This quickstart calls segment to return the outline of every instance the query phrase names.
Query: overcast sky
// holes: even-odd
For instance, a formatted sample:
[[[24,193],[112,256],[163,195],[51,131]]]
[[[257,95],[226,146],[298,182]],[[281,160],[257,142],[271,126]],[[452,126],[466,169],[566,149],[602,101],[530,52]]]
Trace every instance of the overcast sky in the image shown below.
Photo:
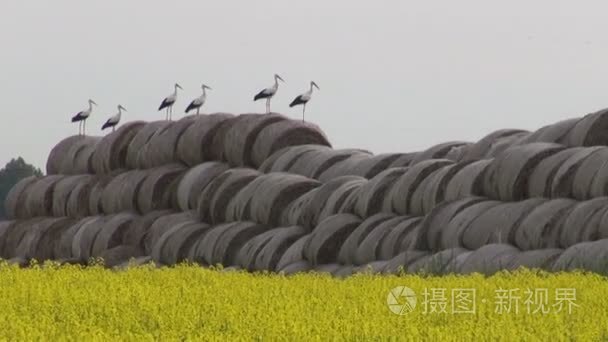
[[[129,110],[123,120],[152,120],[164,118],[156,109],[176,81],[183,85],[173,117],[180,118],[189,101],[200,93],[201,81],[213,87],[204,112],[264,112],[264,102],[251,101],[256,92],[272,84],[275,71],[288,82],[281,85],[273,103],[272,109],[298,119],[301,110],[287,106],[314,79],[320,87],[307,107],[307,119],[320,125],[336,148],[351,147],[368,149],[376,153],[415,151],[449,140],[473,141],[498,128],[536,129],[542,125],[608,107],[608,3],[604,1],[485,1],[355,1],[351,0],[247,1],[56,0],[50,1],[0,0],[0,52],[2,116],[0,127],[0,166],[18,155],[43,168],[51,147],[64,137],[77,132],[78,126],[69,122],[72,115],[85,108],[90,97],[99,104],[87,124],[90,134],[100,135],[100,127],[120,103]]]

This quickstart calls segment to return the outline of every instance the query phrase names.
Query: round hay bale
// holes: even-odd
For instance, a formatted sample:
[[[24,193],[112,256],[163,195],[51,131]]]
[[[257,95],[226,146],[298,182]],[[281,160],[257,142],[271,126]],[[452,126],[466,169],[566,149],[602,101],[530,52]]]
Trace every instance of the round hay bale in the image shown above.
[[[599,227],[601,216],[608,208],[608,197],[601,197],[590,200],[575,203],[564,219],[560,227],[558,247],[567,248],[580,242],[584,241],[584,236],[593,237],[597,234]],[[594,219],[599,212],[599,219]]]
[[[298,221],[304,227],[311,229],[317,225],[321,219],[333,215],[342,204],[344,200],[354,189],[367,183],[367,180],[358,176],[343,176],[332,179],[314,190],[314,196],[307,207],[303,209],[300,217]]]
[[[490,165],[484,174],[483,189],[484,194],[488,197],[508,201],[521,200],[527,197],[528,181],[529,177],[535,167],[544,159],[564,149],[564,147],[560,145],[548,143],[530,143],[532,144],[520,145],[511,147],[496,157]]]
[[[494,158],[498,156],[508,149],[515,146],[522,145],[520,142],[528,137],[531,133],[519,133],[504,138],[492,145],[491,149],[487,152],[486,158]]]
[[[444,159],[447,154],[453,150],[458,148],[469,144],[468,142],[458,141],[454,141],[452,142],[447,142],[438,144],[431,147],[421,152],[417,153],[416,157],[411,161],[410,166],[415,165],[423,161],[431,159]]]
[[[53,193],[52,206],[52,216],[59,217],[68,216],[68,201],[71,194],[77,185],[84,183],[89,183],[94,176],[88,175],[81,175],[79,176],[67,176],[58,181],[55,186]]]
[[[182,162],[190,166],[194,166],[202,162],[215,159],[211,151],[214,138],[218,132],[223,123],[235,116],[224,113],[217,113],[208,115],[200,115],[196,117],[194,123],[185,130],[177,142],[177,156]]]
[[[172,164],[156,168],[149,171],[147,176],[139,188],[137,195],[137,208],[139,212],[144,214],[156,210],[171,208],[171,199],[168,195],[172,187],[172,183],[184,174],[185,170],[183,166],[178,164]]]
[[[587,241],[594,241],[599,240],[604,238],[606,228],[608,228],[607,221],[608,217],[604,217],[608,211],[608,207],[604,207],[597,210],[589,217],[585,223],[582,233],[580,235],[580,242]],[[563,229],[567,229],[564,225]]]
[[[253,145],[252,151],[252,160],[255,167],[261,166],[267,158],[277,151],[288,146],[307,145],[320,145],[331,146],[325,134],[321,131],[319,127],[313,124],[296,120],[280,120],[264,127],[258,134]]]
[[[546,158],[539,162],[530,175],[528,182],[528,197],[550,197],[554,177],[558,169],[562,166],[564,162],[576,153],[585,148],[582,147],[577,147],[575,148],[569,148],[556,153]]]
[[[284,226],[301,225],[305,227],[309,231],[313,229],[314,225],[309,225],[309,223],[303,223],[305,212],[309,209],[319,190],[319,187],[318,187],[307,192],[296,199],[283,211],[281,218],[280,226]]]
[[[331,263],[336,261],[341,247],[343,243],[352,232],[361,224],[361,220],[354,215],[348,214],[338,214],[324,219],[313,231],[310,239],[304,250],[304,255],[313,265],[317,265]]]
[[[214,248],[222,234],[223,234],[230,228],[238,225],[245,226],[252,224],[249,222],[230,222],[212,227],[209,229],[195,241],[188,252],[187,260],[198,263],[202,265],[212,265],[213,255]]]
[[[330,180],[341,176],[352,175],[357,175],[352,171],[360,166],[358,165],[369,159],[373,157],[366,154],[356,153],[341,161],[334,164],[321,173],[318,178],[322,182],[326,182]],[[370,162],[369,162],[364,165],[368,166]]]
[[[416,274],[439,275],[444,275],[452,273],[456,271],[453,267],[456,258],[465,253],[471,253],[467,250],[462,248],[454,248],[452,249],[447,249],[420,259],[410,264],[408,268],[408,272]]]
[[[474,220],[483,215],[484,213],[492,208],[501,204],[501,202],[489,200],[473,204],[463,209],[455,215],[452,218],[446,226],[440,231],[439,244],[438,248],[441,250],[451,248],[464,247],[463,239],[464,233],[467,230]]]
[[[72,189],[67,199],[66,210],[66,216],[74,218],[82,218],[91,215],[89,208],[89,202],[91,191],[94,186],[98,181],[98,176],[84,176]]]
[[[520,252],[520,250],[510,245],[504,244],[490,244],[472,252],[472,254],[467,257],[466,260],[458,271],[463,274],[480,273],[486,275],[491,275],[501,270],[507,269],[513,260]]]
[[[410,250],[412,251],[406,251],[399,254],[386,262],[383,272],[385,274],[392,274],[409,273],[409,266],[420,259],[429,256],[428,252],[424,251]]]
[[[369,217],[360,223],[344,241],[339,251],[337,259],[341,264],[355,264],[357,251],[361,243],[376,227],[384,222],[395,217],[391,214],[381,213]]]
[[[47,159],[46,168],[46,174],[51,175],[60,174],[61,168],[69,152],[71,147],[76,143],[84,139],[86,139],[85,136],[78,135],[74,135],[66,138],[62,140],[56,145],[52,148]]]
[[[524,251],[515,255],[508,266],[506,268],[509,270],[516,270],[520,268],[533,269],[539,269],[549,271],[553,268],[553,264],[559,257],[563,251],[562,249],[542,249],[538,250]]]
[[[463,232],[462,237],[462,244],[466,249],[475,250],[487,244],[494,243],[511,243],[514,239],[514,235],[515,231],[525,217],[533,210],[548,200],[541,198],[532,198],[527,200],[516,202],[508,202],[499,204],[490,208],[474,219]]]
[[[228,165],[218,162],[205,162],[188,170],[178,185],[177,193],[179,208],[184,211],[196,209],[199,197],[207,185],[216,177],[228,169]]]
[[[307,261],[305,261],[301,260],[285,266],[285,267],[279,270],[279,272],[285,275],[292,275],[294,274],[306,272],[311,270],[312,269],[312,265]]]
[[[405,167],[410,166],[411,163],[418,153],[419,152],[414,152],[412,153],[404,153],[402,154],[390,164],[387,168],[401,167]]]
[[[485,171],[493,161],[492,159],[481,160],[475,161],[465,166],[454,174],[448,182],[446,186],[444,198],[445,201],[454,201],[469,196],[473,196],[482,195],[483,191],[483,180]]]
[[[137,134],[132,138],[127,148],[126,161],[126,166],[130,169],[135,169],[141,166],[139,163],[140,159],[140,155],[142,155],[144,151],[144,147],[156,133],[165,129],[172,123],[164,120],[162,121],[155,121],[146,123],[142,128],[138,130]]]
[[[442,167],[453,164],[453,162],[445,159],[433,159],[419,162],[415,165],[410,167],[394,184],[391,190],[387,196],[385,196],[382,208],[384,212],[394,212],[403,215],[408,214],[408,205],[416,189],[425,178],[436,170]]]
[[[15,224],[9,226],[3,234],[4,236],[2,240],[3,244],[0,248],[0,257],[5,260],[16,256],[17,249],[26,232],[32,228],[32,227],[41,222],[48,221],[50,218],[37,218],[27,219],[16,221]]]
[[[290,121],[285,117],[278,114],[240,114],[233,122],[230,128],[226,132],[224,139],[224,156],[230,165],[235,166],[247,166],[256,167],[260,165],[255,163],[253,159],[253,150],[255,142],[258,137],[264,129],[273,124],[282,121]],[[272,136],[264,135],[262,139],[272,140]]]
[[[604,109],[597,112],[586,115],[576,123],[576,124],[568,133],[564,141],[567,146],[603,146],[608,145],[608,141],[606,137],[608,134],[608,110]]]
[[[387,235],[396,229],[402,229],[400,226],[408,228],[403,228],[402,232],[407,229],[414,227],[419,220],[417,219],[410,219],[406,217],[393,217],[374,226],[361,240],[358,245],[354,246],[355,250],[351,257],[352,262],[359,265],[363,265],[369,263],[379,260],[384,260],[392,258],[394,255],[388,258],[381,258],[381,247]],[[399,236],[395,238],[397,240],[404,236]],[[355,233],[348,237],[350,239]],[[404,222],[408,222],[404,225],[402,223]]]
[[[440,248],[440,241],[443,229],[449,224],[453,217],[468,207],[481,202],[486,201],[486,199],[481,197],[468,197],[460,200],[449,202],[445,202],[437,206],[427,215],[425,217],[421,224],[421,229],[419,239],[415,244],[415,249],[422,250],[427,250],[438,251]]]
[[[97,143],[97,147],[91,159],[92,168],[96,174],[107,174],[114,170],[125,168],[127,167],[126,159],[129,145],[140,129],[144,127],[145,123],[141,121],[136,121],[123,124],[115,131],[105,136]]]
[[[473,143],[466,143],[459,146],[457,146],[453,147],[443,158],[444,159],[453,160],[451,161],[459,162],[466,155],[468,151],[473,145]]]
[[[147,234],[148,231],[156,220],[164,216],[175,214],[169,210],[162,210],[160,211],[153,211],[146,214],[142,216],[135,217],[131,224],[126,227],[127,228],[124,232],[123,237],[122,244],[136,246],[143,248],[144,246],[143,244],[144,238]]]
[[[213,249],[212,259],[210,264],[220,264],[226,266],[230,266],[235,265],[236,257],[239,251],[245,243],[254,237],[267,231],[272,228],[266,225],[249,222],[244,222],[244,223],[233,226],[227,229],[224,233],[220,235]]]
[[[72,247],[74,239],[76,232],[84,226],[99,219],[99,216],[92,216],[83,218],[75,222],[61,232],[61,234],[54,243],[54,251],[53,255],[56,260],[70,260],[74,259],[72,253]]]
[[[422,183],[417,188],[412,197],[409,207],[409,211],[414,215],[424,215],[430,212],[435,206],[444,201],[446,189],[449,182],[456,174],[471,162],[460,162],[455,164],[445,166],[435,171],[430,175],[424,179]]]
[[[96,176],[96,180],[94,184],[93,183],[89,193],[88,204],[89,213],[92,215],[99,215],[104,213],[102,203],[103,191],[106,186],[116,177],[124,172],[124,170],[116,170],[111,173],[106,175]]]
[[[92,255],[92,248],[97,235],[103,229],[106,222],[108,221],[109,217],[102,216],[83,224],[75,233],[72,242],[72,257],[83,262],[87,262]],[[70,229],[67,230],[71,233]]]
[[[275,268],[278,272],[282,270],[289,265],[297,262],[305,260],[304,253],[305,247],[308,245],[312,234],[308,234],[299,238],[288,247],[280,258]]]
[[[574,198],[582,200],[608,195],[606,188],[606,184],[602,184],[597,189],[593,187],[594,178],[605,162],[608,161],[608,147],[603,147],[596,151],[582,161],[580,165],[577,169],[574,175],[572,185],[572,193]]]
[[[546,142],[564,144],[568,134],[573,128],[580,120],[580,118],[573,118],[560,121],[556,123],[549,125],[543,127],[534,132],[520,142],[521,144],[525,144],[533,142]]]
[[[97,147],[97,143],[102,139],[101,137],[83,136],[82,138],[72,144],[69,149],[60,166],[59,173],[66,175],[81,174],[92,173],[91,164],[90,164],[92,156]]]
[[[109,249],[105,250],[100,253],[99,257],[103,260],[104,266],[109,267],[114,267],[125,263],[129,263],[133,259],[139,258],[144,256],[141,248],[135,246],[123,245],[119,245]]]
[[[25,229],[22,239],[16,247],[14,256],[24,258],[27,260],[34,259],[41,262],[53,259],[54,255],[54,245],[57,241],[63,230],[70,226],[73,221],[66,218],[47,218],[33,224]]]
[[[30,187],[38,181],[40,177],[33,176],[29,176],[18,181],[10,190],[6,196],[4,204],[5,212],[6,217],[12,220],[26,217],[26,208],[25,201]]]
[[[124,233],[129,230],[129,227],[137,217],[135,214],[129,213],[120,213],[120,214],[109,216],[107,220],[100,231],[99,231],[94,240],[91,251],[91,255],[94,257],[100,256],[102,252],[122,244]]]
[[[555,248],[559,247],[560,233],[562,225],[577,202],[569,199],[554,199],[541,204],[529,213],[521,222],[514,232],[512,244],[523,250],[528,250],[546,248]]]
[[[178,144],[181,137],[190,126],[194,124],[195,120],[187,118],[172,123],[164,129],[157,131],[160,134],[154,134],[144,148],[142,152],[145,152],[145,158],[142,160],[148,168],[161,166],[166,164],[175,163],[180,163],[180,159],[177,154]]]
[[[235,263],[245,270],[252,271],[255,269],[255,262],[261,251],[270,241],[277,230],[282,228],[276,228],[260,234],[252,238],[243,245],[238,252],[235,259]]]
[[[272,237],[263,247],[258,253],[253,266],[253,270],[260,270],[277,271],[277,266],[281,258],[285,253],[289,247],[293,245],[296,241],[306,234],[307,230],[299,226],[288,227],[275,229]]]
[[[321,174],[334,165],[354,155],[362,155],[366,153],[356,150],[349,149],[345,150],[334,150],[328,147],[323,146],[325,149],[320,148],[301,154],[287,170],[290,173],[294,173],[311,178],[318,179]]]
[[[0,255],[2,255],[4,250],[4,246],[6,245],[6,241],[9,234],[9,233],[17,223],[17,221],[0,221]]]
[[[492,146],[498,142],[502,139],[510,136],[516,134],[525,133],[529,133],[525,130],[513,129],[502,129],[493,132],[485,136],[481,139],[469,147],[464,155],[460,159],[460,161],[475,161],[483,159],[487,156]]]
[[[52,216],[53,202],[53,196],[56,184],[66,176],[52,175],[50,176],[45,176],[39,179],[28,187],[25,199],[25,217]]]
[[[192,212],[182,212],[158,217],[150,226],[147,230],[143,239],[143,244],[146,255],[150,255],[153,249],[163,234],[171,229],[171,228],[183,223],[196,223],[195,218]]]
[[[101,202],[103,213],[109,214],[122,212],[123,211],[137,211],[138,209],[137,203],[139,191],[149,173],[149,172],[142,170],[132,170],[118,175],[111,180],[104,188],[102,193]]]
[[[314,153],[315,157],[319,153],[329,153],[332,151],[329,147],[321,145],[297,145],[299,146],[286,147],[276,152],[264,161],[264,162],[259,168],[260,171],[265,173],[274,172],[288,172],[298,160],[304,155],[310,153]],[[296,170],[292,170],[291,173],[296,173]]]
[[[153,247],[151,253],[152,259],[165,265],[175,265],[189,258],[188,253],[193,245],[209,230],[210,226],[204,223],[192,222],[187,221],[171,227],[161,235]]]
[[[552,270],[557,272],[562,271],[570,271],[581,270],[599,273],[606,276],[608,263],[608,240],[604,239],[592,242],[585,242],[574,245],[564,250],[560,256],[554,261]]]
[[[365,178],[370,179],[374,177],[380,173],[388,168],[390,164],[399,158],[402,154],[391,153],[383,154],[372,156],[363,160],[355,165],[353,169],[351,174],[361,176]]]
[[[390,168],[380,173],[361,186],[355,206],[355,213],[361,217],[367,217],[382,211],[382,204],[384,199],[387,195],[391,188],[399,178],[409,170],[409,168]]]
[[[573,185],[575,175],[585,160],[593,155],[603,149],[603,147],[598,146],[596,147],[589,147],[577,152],[565,161],[556,172],[552,182],[551,197],[555,198],[562,197],[573,197]]]
[[[357,252],[356,259],[365,262],[372,260],[388,260],[394,257],[404,251],[415,249],[414,246],[419,233],[415,232],[419,228],[422,218],[418,217],[398,216],[379,225],[370,234],[369,239],[367,238],[362,242]],[[376,241],[374,240],[376,236],[382,236]],[[409,246],[405,249],[403,246]]]

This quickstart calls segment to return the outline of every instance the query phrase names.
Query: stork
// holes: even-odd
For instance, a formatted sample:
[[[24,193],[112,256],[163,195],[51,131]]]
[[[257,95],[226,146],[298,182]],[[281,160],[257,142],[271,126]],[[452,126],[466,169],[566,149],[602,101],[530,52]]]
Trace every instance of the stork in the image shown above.
[[[212,90],[213,89],[204,84],[203,83],[201,87],[202,89],[202,95],[194,99],[188,106],[185,111],[185,113],[187,113],[192,110],[196,108],[196,115],[199,115],[200,108],[203,106],[206,100],[206,89]]]
[[[122,105],[118,105],[117,107],[118,109],[118,113],[108,119],[103,125],[101,129],[103,130],[107,128],[111,127],[113,132],[115,131],[115,128],[120,121],[121,117],[122,111],[127,111]]]
[[[275,95],[278,89],[278,80],[285,82],[278,74],[275,74],[274,77],[275,82],[273,86],[265,89],[261,91],[254,97],[254,101],[256,101],[260,99],[266,99],[266,113],[270,113],[270,102],[271,98]]]
[[[177,99],[177,90],[178,88],[183,90],[183,88],[177,83],[175,83],[174,88],[174,92],[165,98],[159,107],[159,111],[166,108],[166,120],[171,120],[172,118],[172,108],[175,103]]]
[[[84,110],[79,112],[74,116],[71,118],[71,122],[79,122],[79,135],[85,135],[86,121],[86,120],[90,115],[92,112],[92,106],[95,105],[97,106],[96,102],[89,98],[88,103],[88,108]]]
[[[304,122],[304,118],[306,105],[310,100],[313,92],[313,87],[316,87],[319,91],[320,89],[317,84],[313,81],[311,81],[310,84],[310,89],[306,92],[298,96],[290,103],[289,107],[293,107],[297,105],[303,105],[302,117],[302,121]]]

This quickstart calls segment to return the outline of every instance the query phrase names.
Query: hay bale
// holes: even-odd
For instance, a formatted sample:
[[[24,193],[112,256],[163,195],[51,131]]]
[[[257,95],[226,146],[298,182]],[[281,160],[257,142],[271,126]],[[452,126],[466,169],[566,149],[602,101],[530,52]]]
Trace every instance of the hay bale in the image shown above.
[[[258,270],[262,270],[277,271],[277,266],[282,257],[290,246],[291,246],[299,239],[306,234],[307,230],[299,226],[290,226],[292,227],[279,228],[275,229],[272,237],[263,247],[258,253],[253,266],[253,269]]]
[[[209,230],[210,226],[204,223],[186,221],[171,227],[162,234],[153,246],[151,254],[153,260],[166,265],[175,265],[189,258],[188,253],[193,245]]]
[[[320,222],[318,226],[313,231],[310,239],[304,250],[304,257],[314,265],[331,263],[336,261],[341,247],[346,238],[361,224],[361,220],[354,215],[348,214],[338,214],[329,217]]]
[[[581,234],[580,235],[580,241],[594,241],[599,240],[605,238],[606,233],[605,231],[608,226],[607,222],[608,218],[607,214],[608,212],[608,207],[603,207],[595,211],[586,221]],[[562,229],[568,229],[565,225]]]
[[[116,177],[124,172],[123,170],[116,170],[111,173],[104,175],[96,176],[96,182],[93,184],[89,193],[88,206],[89,213],[92,215],[98,215],[103,214],[102,200],[104,188]]]
[[[360,166],[358,165],[369,159],[373,157],[366,154],[356,153],[343,160],[332,165],[319,175],[318,179],[322,182],[326,182],[330,180],[341,176],[352,175],[357,175],[352,171]],[[369,166],[371,162],[369,162],[364,165]]]
[[[120,174],[113,178],[103,189],[101,200],[101,204],[104,214],[118,213],[124,211],[138,211],[137,201],[139,191],[149,172],[142,170],[132,170]]]
[[[365,178],[370,179],[374,177],[384,170],[388,169],[389,165],[399,158],[402,154],[390,153],[386,153],[388,154],[383,154],[372,156],[363,160],[355,165],[355,167],[351,170],[351,174],[361,176]]]
[[[412,251],[406,251],[399,254],[386,262],[383,272],[385,274],[392,274],[409,273],[409,266],[421,258],[428,257],[428,252],[424,251],[410,250]]]
[[[580,118],[573,118],[560,121],[556,123],[549,125],[543,127],[534,132],[520,142],[520,144],[525,144],[535,142],[544,142],[564,144],[566,143],[566,138],[568,134],[580,120]]]
[[[4,253],[4,249],[6,244],[7,236],[8,238],[9,233],[17,223],[17,221],[0,221],[0,256]]]
[[[478,273],[486,275],[491,275],[501,270],[508,268],[512,261],[520,252],[520,250],[510,245],[504,244],[490,244],[472,252],[472,254],[468,256],[458,271],[463,274]]]
[[[66,208],[66,216],[74,218],[82,218],[91,215],[89,205],[91,190],[98,181],[98,176],[84,176],[71,190],[67,199]]]
[[[379,225],[370,234],[374,234],[362,242],[356,254],[356,260],[367,261],[371,260],[373,256],[377,260],[388,260],[394,257],[404,251],[415,249],[415,244],[419,234],[418,230],[422,221],[421,217],[398,216]],[[372,240],[378,235],[382,235],[382,237],[376,241]]]
[[[453,162],[445,159],[433,159],[419,162],[415,165],[410,167],[394,184],[391,190],[387,196],[385,196],[382,208],[382,211],[387,212],[392,212],[404,215],[408,213],[408,205],[416,189],[425,178],[436,170],[447,165],[453,164]]]
[[[238,253],[242,246],[248,241],[254,237],[267,231],[272,228],[266,225],[249,222],[241,222],[243,223],[228,228],[224,233],[220,235],[213,249],[212,259],[210,264],[220,264],[226,266],[230,266],[235,265],[235,260]]]
[[[463,209],[451,218],[447,225],[440,230],[439,239],[439,250],[462,247],[464,246],[463,240],[464,232],[467,230],[474,220],[483,215],[484,213],[492,208],[501,204],[501,202],[488,200],[473,204]]]
[[[562,271],[568,271],[581,270],[595,272],[604,275],[608,274],[608,240],[604,239],[592,242],[585,242],[577,244],[566,249],[563,252],[554,262],[552,270],[557,272]]]
[[[250,271],[255,270],[255,262],[261,251],[270,241],[277,230],[279,230],[282,228],[276,228],[265,232],[253,237],[242,246],[238,252],[235,259],[235,263],[243,269]]]
[[[60,235],[57,239],[54,244],[54,251],[53,255],[56,260],[74,260],[72,253],[72,247],[74,239],[76,232],[84,226],[89,224],[101,218],[97,216],[88,217],[82,218],[63,230]]]
[[[308,234],[300,237],[288,247],[280,258],[276,265],[275,270],[280,271],[289,265],[304,260],[305,258],[304,254],[305,248],[309,243],[312,234]]]
[[[66,176],[59,175],[43,176],[28,187],[25,199],[25,217],[48,216],[52,216],[53,202],[53,196],[55,188],[58,182]]]
[[[389,165],[388,168],[401,167],[405,167],[410,166],[411,163],[413,159],[417,156],[418,152],[415,152],[411,153],[404,153],[402,154]]]
[[[6,217],[11,220],[26,217],[26,210],[25,201],[30,187],[38,181],[39,177],[34,176],[30,176],[22,179],[17,182],[10,190],[6,196],[4,204],[5,212]]]
[[[103,252],[114,247],[122,244],[124,239],[123,239],[125,232],[129,230],[129,227],[137,217],[135,214],[129,213],[120,213],[120,214],[108,216],[106,221],[102,228],[95,237],[90,254],[94,257],[98,257]]]
[[[460,161],[477,161],[486,158],[492,146],[497,143],[502,139],[510,136],[515,134],[528,133],[528,132],[524,130],[514,129],[502,129],[493,132],[485,136],[481,139],[469,147],[464,155],[460,159]]]
[[[194,166],[205,161],[216,160],[212,154],[212,144],[215,136],[224,122],[234,117],[233,115],[224,113],[217,113],[208,115],[200,115],[196,117],[194,123],[185,130],[177,142],[177,156],[182,162],[190,166]]]
[[[556,153],[546,158],[539,162],[530,175],[528,182],[528,197],[550,197],[554,177],[558,169],[562,166],[564,162],[576,153],[585,148],[582,147],[577,147],[575,148],[569,148]]]
[[[66,218],[46,218],[31,225],[25,229],[21,240],[15,249],[15,256],[23,258],[27,260],[34,259],[40,261],[51,260],[54,256],[54,245],[64,229],[70,226],[73,221]]]
[[[551,193],[551,197],[555,198],[562,197],[573,197],[573,186],[575,176],[580,167],[586,159],[591,157],[592,155],[601,151],[604,147],[597,146],[583,149],[574,154],[564,162],[556,172],[553,178]]]
[[[384,222],[394,218],[393,214],[380,213],[371,216],[362,221],[346,238],[341,246],[336,260],[342,264],[354,264],[355,262],[356,254],[360,244],[367,236],[371,231]]]
[[[195,215],[191,212],[182,212],[159,217],[154,221],[147,230],[143,239],[143,244],[146,255],[150,255],[153,249],[163,234],[171,229],[171,228],[184,223],[195,223]]]
[[[97,147],[98,142],[102,139],[101,137],[83,136],[82,138],[74,142],[70,147],[60,166],[59,173],[67,175],[93,173],[91,162],[91,158]]]
[[[520,142],[528,137],[531,133],[519,133],[504,138],[494,144],[488,152],[486,158],[494,158],[500,155],[505,151],[510,148],[515,146],[522,145]]]
[[[546,248],[555,248],[559,247],[560,233],[561,227],[567,217],[576,204],[575,201],[568,199],[554,199],[541,204],[529,213],[515,230],[513,244],[523,250],[528,250]]]
[[[141,121],[135,121],[123,124],[114,132],[110,133],[102,138],[98,143],[91,160],[92,169],[98,174],[107,174],[114,170],[125,168],[127,167],[126,159],[129,145],[138,132],[146,125]]]
[[[150,138],[148,142],[144,145],[139,153],[138,162],[140,168],[149,168],[158,167],[166,164],[175,163],[181,163],[177,155],[177,145],[180,138],[189,127],[194,123],[194,119],[183,119],[178,121],[172,122],[168,125],[156,131]]]
[[[283,268],[279,270],[279,272],[285,275],[291,275],[295,274],[309,271],[312,269],[312,265],[307,261],[300,261],[287,265]]]
[[[604,109],[597,112],[586,115],[576,123],[576,124],[568,133],[564,140],[565,144],[569,146],[603,146],[608,145],[608,141],[606,137],[608,134],[608,109]]]
[[[178,164],[170,164],[150,170],[147,176],[139,188],[137,195],[137,207],[140,213],[144,214],[156,210],[167,209],[171,207],[171,199],[169,195],[172,189],[173,182],[184,174],[185,170],[183,166]]]
[[[299,146],[287,147],[276,152],[264,161],[264,162],[259,168],[260,171],[265,173],[274,172],[288,172],[298,160],[304,155],[310,153],[314,153],[315,156],[320,153],[329,153],[332,151],[329,147],[321,145],[297,145]],[[292,170],[289,172],[296,173],[297,170]]]
[[[345,150],[334,150],[328,147],[322,146],[326,148],[320,148],[301,154],[299,158],[286,170],[290,173],[294,173],[318,180],[321,174],[334,165],[354,155],[367,155],[366,153],[358,150],[347,149]]]
[[[485,171],[493,161],[492,159],[481,160],[475,161],[465,166],[457,172],[449,181],[446,186],[444,198],[445,201],[454,201],[469,196],[473,196],[482,195],[483,191],[483,180]]]
[[[207,185],[216,177],[228,169],[228,165],[218,162],[205,162],[188,170],[180,182],[177,189],[177,193],[179,208],[184,211],[195,209],[201,194]]]
[[[131,140],[127,148],[126,161],[126,166],[130,169],[135,169],[140,167],[140,155],[143,155],[144,147],[156,133],[166,129],[172,122],[162,120],[164,121],[155,121],[146,123]]]
[[[284,226],[301,225],[305,227],[309,231],[313,229],[314,225],[309,225],[309,223],[304,223],[304,217],[306,212],[309,209],[319,190],[319,187],[318,187],[307,192],[291,202],[287,208],[283,211],[280,222],[280,226]]]
[[[454,267],[455,261],[458,257],[466,253],[471,253],[467,250],[462,248],[455,248],[451,249],[447,249],[434,254],[428,255],[427,257],[423,257],[410,264],[408,268],[408,272],[416,274],[439,275],[444,275],[457,272]]]
[[[533,269],[539,269],[549,271],[553,268],[553,264],[559,257],[563,253],[563,249],[541,249],[539,250],[523,251],[520,253],[516,254],[509,264],[505,269],[512,270],[516,270],[520,268]]]
[[[417,188],[412,197],[409,207],[409,211],[414,215],[424,215],[430,212],[435,206],[444,201],[447,186],[450,181],[456,174],[471,162],[460,162],[455,164],[445,166],[435,171],[430,175],[424,179],[422,183]]]
[[[582,200],[608,195],[608,191],[606,191],[606,183],[601,185],[596,188],[593,185],[595,177],[598,172],[606,162],[608,159],[608,148],[603,147],[596,151],[582,161],[580,165],[575,172],[572,184],[572,193],[574,198]]]
[[[558,242],[555,247],[567,248],[580,242],[584,241],[584,235],[592,238],[596,235],[600,224],[601,216],[599,216],[600,220],[593,219],[598,213],[603,214],[608,208],[608,197],[601,197],[590,200],[572,204],[572,208],[567,213],[559,230]],[[592,234],[594,230],[596,234]]]
[[[109,217],[101,216],[94,220],[89,221],[85,224],[84,224],[74,233],[72,243],[72,251],[71,253],[73,258],[82,262],[87,262],[92,255],[92,248],[97,235],[103,229],[106,222],[108,221]],[[71,228],[65,233],[72,233]]]
[[[337,213],[338,208],[341,206],[344,200],[353,190],[366,184],[368,182],[364,178],[356,176],[343,176],[332,179],[314,190],[314,196],[307,207],[303,209],[298,222],[305,227],[311,229],[317,225],[322,219]]]
[[[533,210],[548,200],[541,198],[532,198],[527,200],[516,202],[508,202],[499,204],[490,208],[474,219],[465,230],[462,235],[462,244],[466,249],[475,250],[487,244],[494,243],[511,243],[514,239],[514,235],[515,231],[525,217]]]
[[[252,223],[246,222],[230,222],[212,227],[209,229],[195,241],[188,252],[187,260],[198,263],[202,265],[211,265],[212,263],[214,249],[220,237],[230,228],[239,225],[249,225]]]
[[[135,246],[123,245],[119,245],[112,248],[103,251],[99,256],[104,261],[104,266],[109,267],[114,267],[125,263],[129,263],[133,259],[139,258],[144,256],[143,251],[141,248]]]
[[[79,176],[67,176],[63,178],[57,182],[54,188],[52,202],[52,216],[58,217],[67,216],[68,208],[68,201],[70,196],[72,192],[78,184],[85,183],[89,183],[94,176],[88,175],[81,175]]]
[[[421,152],[417,153],[416,157],[411,161],[410,166],[412,166],[424,161],[431,159],[444,159],[447,154],[453,150],[458,148],[469,144],[468,142],[458,141],[452,141],[438,144],[431,147]]]
[[[146,214],[142,216],[135,217],[131,224],[126,227],[127,228],[124,232],[123,237],[122,244],[136,246],[143,248],[143,244],[145,236],[155,221],[164,216],[174,214],[174,212],[167,210],[163,210],[159,211],[153,211]]]
[[[17,247],[18,247],[26,232],[31,229],[34,225],[49,219],[47,218],[31,218],[33,219],[28,219],[16,221],[15,223],[6,228],[2,241],[4,243],[0,247],[0,257],[3,259],[9,259],[16,256]]]
[[[391,188],[399,178],[407,172],[410,168],[390,168],[380,173],[361,186],[355,206],[355,213],[361,217],[367,217],[382,211],[382,204],[384,199],[387,195]]]
[[[78,142],[82,140],[86,139],[85,136],[76,135],[74,136],[70,136],[64,139],[52,148],[47,159],[46,168],[46,175],[53,175],[60,174],[61,168],[69,152],[71,147]]]
[[[548,143],[530,143],[532,144],[520,145],[511,147],[496,157],[490,165],[484,174],[483,187],[483,194],[488,197],[507,201],[520,200],[526,198],[528,186],[528,179],[534,168],[544,159],[564,149],[564,147],[560,145]]]

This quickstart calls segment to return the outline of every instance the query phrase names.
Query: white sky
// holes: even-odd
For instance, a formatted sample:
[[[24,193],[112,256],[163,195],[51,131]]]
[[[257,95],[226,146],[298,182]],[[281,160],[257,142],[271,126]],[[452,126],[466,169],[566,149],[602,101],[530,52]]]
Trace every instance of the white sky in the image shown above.
[[[63,137],[77,132],[77,126],[69,122],[71,116],[86,107],[88,97],[100,104],[88,122],[88,133],[100,134],[99,128],[121,103],[129,110],[123,120],[165,118],[156,109],[176,81],[184,87],[173,114],[178,119],[189,101],[200,93],[201,81],[214,88],[208,95],[206,112],[224,111],[235,113],[264,111],[264,102],[251,102],[254,94],[273,83],[272,76],[277,71],[288,83],[281,85],[273,103],[273,109],[298,119],[301,109],[286,106],[295,96],[306,90],[311,79],[321,86],[307,107],[307,118],[323,128],[336,148],[353,147],[368,149],[376,153],[419,150],[447,140],[476,140],[499,127],[534,129],[557,120],[580,115],[608,106],[608,22],[605,18],[608,8],[606,1],[502,1],[474,0],[452,1],[355,1],[351,0],[251,1],[54,0],[50,1],[0,0],[0,66],[3,121],[0,127],[0,166],[18,155],[44,169],[49,149]]]

